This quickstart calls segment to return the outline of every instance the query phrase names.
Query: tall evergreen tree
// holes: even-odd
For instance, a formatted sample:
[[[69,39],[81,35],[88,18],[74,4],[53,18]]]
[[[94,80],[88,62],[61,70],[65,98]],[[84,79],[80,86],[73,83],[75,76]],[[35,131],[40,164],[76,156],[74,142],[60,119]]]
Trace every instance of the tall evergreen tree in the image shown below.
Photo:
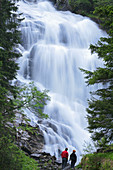
[[[15,2],[19,0],[0,0],[0,169],[6,169],[4,170],[14,169],[16,170],[25,169],[27,163],[26,160],[26,156],[25,158],[20,150],[13,144],[14,140],[15,132],[16,132],[14,127],[10,126],[13,121],[16,114],[22,107],[30,108],[34,112],[38,112],[41,117],[46,117],[48,116],[44,114],[43,115],[42,110],[46,102],[49,98],[45,91],[43,92],[37,91],[37,88],[32,84],[30,84],[30,87],[25,87],[21,88],[16,86],[17,85],[12,85],[12,80],[16,78],[17,70],[19,69],[18,65],[16,61],[20,55],[17,51],[17,47],[20,42],[20,33],[18,30],[21,19],[19,18],[18,9]],[[34,169],[33,166],[28,167],[28,169]],[[36,169],[38,169],[37,166]],[[20,112],[23,114],[21,111]],[[25,163],[25,167],[24,166]]]
[[[16,77],[17,69],[18,71],[18,66],[15,61],[20,56],[15,50],[19,41],[19,34],[20,34],[18,30],[19,25],[19,21],[17,18],[17,8],[15,5],[14,1],[10,0],[0,0],[0,163],[0,169],[15,169],[17,163],[17,168],[18,166],[18,160],[14,161],[13,157],[17,158],[15,153],[14,155],[12,151],[17,152],[11,144],[13,137],[12,132],[11,134],[12,129],[9,128],[11,127],[8,127],[7,123],[12,121],[12,118],[14,118],[15,114],[14,110],[15,106],[13,103],[13,100],[17,92],[16,87],[11,84],[11,81]],[[16,169],[18,169],[21,167],[19,166],[20,167]],[[10,148],[12,147],[13,149]]]
[[[17,69],[18,71],[18,66],[16,62],[14,61],[21,55],[15,51],[17,50],[15,50],[20,39],[20,34],[18,30],[19,24],[19,19],[17,19],[17,8],[15,5],[14,1],[8,0],[1,0],[0,3],[0,112],[2,115],[2,116],[7,114],[9,116],[13,114],[13,109],[12,100],[14,97],[16,93],[16,90],[14,86],[12,85],[11,84],[11,80],[12,80],[16,77]]]
[[[91,50],[92,53],[96,52],[97,53],[99,58],[103,60],[104,64],[103,68],[100,67],[96,69],[96,70],[92,72],[87,70],[81,69],[86,75],[85,78],[88,80],[86,81],[88,85],[101,84],[103,85],[103,87],[94,92],[91,92],[92,97],[91,98],[88,102],[89,103],[89,107],[87,109],[88,114],[87,117],[89,124],[88,128],[90,133],[92,133],[92,139],[95,141],[102,140],[102,138],[104,138],[106,142],[106,143],[112,141],[113,141],[113,16],[113,5],[107,5],[95,9],[96,16],[97,14],[101,20],[101,22],[103,27],[107,32],[109,37],[101,38],[100,39],[96,45],[92,45],[90,46]]]

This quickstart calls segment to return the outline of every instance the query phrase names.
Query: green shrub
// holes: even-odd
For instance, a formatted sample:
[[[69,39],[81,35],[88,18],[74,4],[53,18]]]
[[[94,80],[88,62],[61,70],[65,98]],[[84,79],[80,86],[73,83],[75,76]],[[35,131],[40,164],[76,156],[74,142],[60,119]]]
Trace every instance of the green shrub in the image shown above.
[[[31,159],[28,155],[27,157],[23,151],[22,151],[15,145],[13,143],[9,135],[9,139],[8,140],[8,136],[2,136],[0,139],[0,170],[39,170],[38,165],[38,164],[35,160]]]
[[[113,168],[113,153],[111,152],[107,152],[109,153],[97,153],[84,155],[82,159],[80,164],[76,166],[78,167],[76,168],[81,168],[85,170],[87,169],[88,170],[112,170]]]
[[[80,14],[84,15],[89,12],[89,14],[92,9],[93,11],[93,6],[91,2],[88,0],[69,0],[69,3],[72,8],[72,11],[76,13],[80,13]]]

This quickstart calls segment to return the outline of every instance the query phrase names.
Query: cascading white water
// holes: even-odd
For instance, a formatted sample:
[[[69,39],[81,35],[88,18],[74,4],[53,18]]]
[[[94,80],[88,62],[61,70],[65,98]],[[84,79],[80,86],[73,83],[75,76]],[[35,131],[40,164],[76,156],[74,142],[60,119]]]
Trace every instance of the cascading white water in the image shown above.
[[[49,115],[50,119],[40,121],[34,114],[27,110],[25,112],[30,117],[32,121],[36,123],[37,121],[44,134],[45,140],[45,146],[44,150],[54,155],[58,158],[58,151],[61,150],[62,151],[65,147],[69,147],[69,154],[73,149],[77,149],[78,163],[81,153],[82,155],[84,141],[90,141],[90,135],[87,130],[84,129],[87,127],[87,122],[85,118],[86,114],[87,99],[89,94],[90,89],[85,84],[83,75],[79,69],[79,67],[86,69],[91,70],[95,69],[97,65],[103,64],[97,60],[97,56],[90,53],[89,46],[92,43],[96,43],[102,35],[104,37],[104,33],[98,28],[97,24],[90,20],[89,18],[74,14],[68,11],[64,12],[56,10],[53,6],[51,2],[45,1],[29,1],[19,1],[19,11],[22,12],[25,18],[22,22],[21,26],[22,36],[22,44],[19,49],[23,56],[19,60],[20,68],[18,76],[19,80],[26,83],[32,79],[40,90],[44,89],[48,89],[51,100],[45,108],[44,112]]]

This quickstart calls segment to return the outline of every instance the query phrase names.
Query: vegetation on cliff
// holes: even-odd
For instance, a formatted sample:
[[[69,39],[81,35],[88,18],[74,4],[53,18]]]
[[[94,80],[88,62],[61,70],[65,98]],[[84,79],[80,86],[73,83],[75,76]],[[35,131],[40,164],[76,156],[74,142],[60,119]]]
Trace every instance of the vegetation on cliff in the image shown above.
[[[78,169],[81,168],[84,170],[104,170],[102,169],[107,170],[112,170],[113,168],[113,145],[108,145],[110,146],[107,146],[104,148],[99,149],[97,152],[84,155],[83,156],[80,164],[76,166]]]
[[[89,45],[92,53],[97,53],[99,59],[103,60],[104,66],[103,68],[99,67],[96,70],[92,71],[81,69],[85,74],[86,81],[87,85],[92,85],[99,84],[103,85],[95,91],[91,92],[91,99],[88,100],[87,116],[88,124],[89,122],[88,129],[91,134],[92,134],[92,138],[97,148],[101,148],[101,152],[100,153],[96,153],[90,154],[83,156],[83,158],[80,165],[81,165],[83,169],[87,169],[91,170],[96,169],[106,169],[104,170],[112,169],[113,165],[113,145],[109,145],[113,143],[113,47],[113,17],[112,19],[113,13],[113,2],[109,1],[102,1],[102,7],[100,1],[98,1],[98,7],[95,8],[94,14],[98,17],[101,22],[102,28],[106,30],[108,36],[100,39],[97,44],[93,45]],[[108,148],[111,147],[111,149]]]
[[[5,169],[6,170],[13,169],[17,170],[24,169],[38,169],[37,166],[37,162],[36,164],[33,160],[29,158],[21,151],[14,145],[15,141],[15,136],[17,128],[13,125],[15,118],[17,112],[23,114],[22,109],[23,107],[32,108],[33,111],[38,113],[40,116],[47,117],[47,115],[43,114],[42,110],[44,105],[46,104],[46,100],[48,100],[49,99],[47,94],[46,91],[42,92],[38,91],[36,87],[33,84],[28,87],[22,87],[22,88],[16,85],[16,82],[13,86],[12,81],[14,79],[16,79],[17,71],[19,69],[18,65],[16,61],[20,56],[19,52],[17,50],[18,45],[20,42],[20,37],[19,26],[22,19],[20,19],[20,14],[18,14],[18,9],[16,5],[17,0],[1,0],[0,3],[0,58],[0,169]]]
[[[113,48],[112,50],[113,42],[113,21],[112,17],[113,11],[113,6],[109,5],[101,7],[97,8],[96,7],[95,13],[98,15],[102,22],[103,28],[107,29],[108,37],[100,38],[100,39],[96,45],[90,45],[90,48],[92,53],[96,52],[97,53],[99,58],[103,60],[104,66],[103,68],[99,67],[96,70],[92,71],[85,70],[81,69],[86,75],[86,81],[87,85],[103,84],[102,85],[102,87],[95,91],[90,93],[92,97],[88,102],[89,106],[87,109],[88,114],[87,117],[89,125],[88,128],[90,133],[92,133],[92,139],[95,141],[102,140],[104,137],[105,141],[104,144],[108,143],[112,141],[113,141],[113,70]]]
[[[101,7],[105,5],[113,5],[113,1],[111,0],[69,0],[69,4],[71,7],[72,12],[77,13],[83,15],[89,16],[90,15],[94,15],[93,12],[94,11],[96,7]],[[94,16],[97,17],[97,15]]]

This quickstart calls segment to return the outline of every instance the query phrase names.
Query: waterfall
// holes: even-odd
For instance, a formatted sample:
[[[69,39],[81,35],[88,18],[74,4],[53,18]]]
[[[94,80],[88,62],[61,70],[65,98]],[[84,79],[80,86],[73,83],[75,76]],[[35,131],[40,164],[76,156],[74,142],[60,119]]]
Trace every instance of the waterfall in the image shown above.
[[[25,110],[26,115],[30,117],[31,121],[38,124],[43,132],[45,140],[45,145],[44,150],[52,155],[54,155],[59,159],[59,151],[64,150],[67,146],[69,149],[69,153],[71,153],[73,149],[76,149],[78,158],[78,163],[80,160],[80,156],[83,152],[83,147],[84,141],[90,141],[90,133],[86,130],[87,124],[86,115],[87,99],[89,96],[89,91],[92,89],[86,86],[83,75],[79,68],[82,68],[90,70],[94,70],[97,66],[102,65],[102,61],[98,61],[96,54],[91,55],[89,48],[90,43],[94,44],[98,41],[100,37],[104,36],[104,32],[98,28],[97,24],[90,20],[89,18],[74,14],[68,11],[57,11],[54,7],[52,3],[48,1],[21,0],[18,4],[19,4],[19,11],[23,13],[22,17],[26,18],[21,23],[22,40],[22,44],[19,46],[19,50],[22,54],[18,62],[20,67],[17,77],[19,81],[26,83],[30,81],[34,81],[36,86],[41,90],[45,89],[50,90],[48,94],[51,98],[43,112],[49,115],[49,119],[40,120],[36,115],[27,110]]]

